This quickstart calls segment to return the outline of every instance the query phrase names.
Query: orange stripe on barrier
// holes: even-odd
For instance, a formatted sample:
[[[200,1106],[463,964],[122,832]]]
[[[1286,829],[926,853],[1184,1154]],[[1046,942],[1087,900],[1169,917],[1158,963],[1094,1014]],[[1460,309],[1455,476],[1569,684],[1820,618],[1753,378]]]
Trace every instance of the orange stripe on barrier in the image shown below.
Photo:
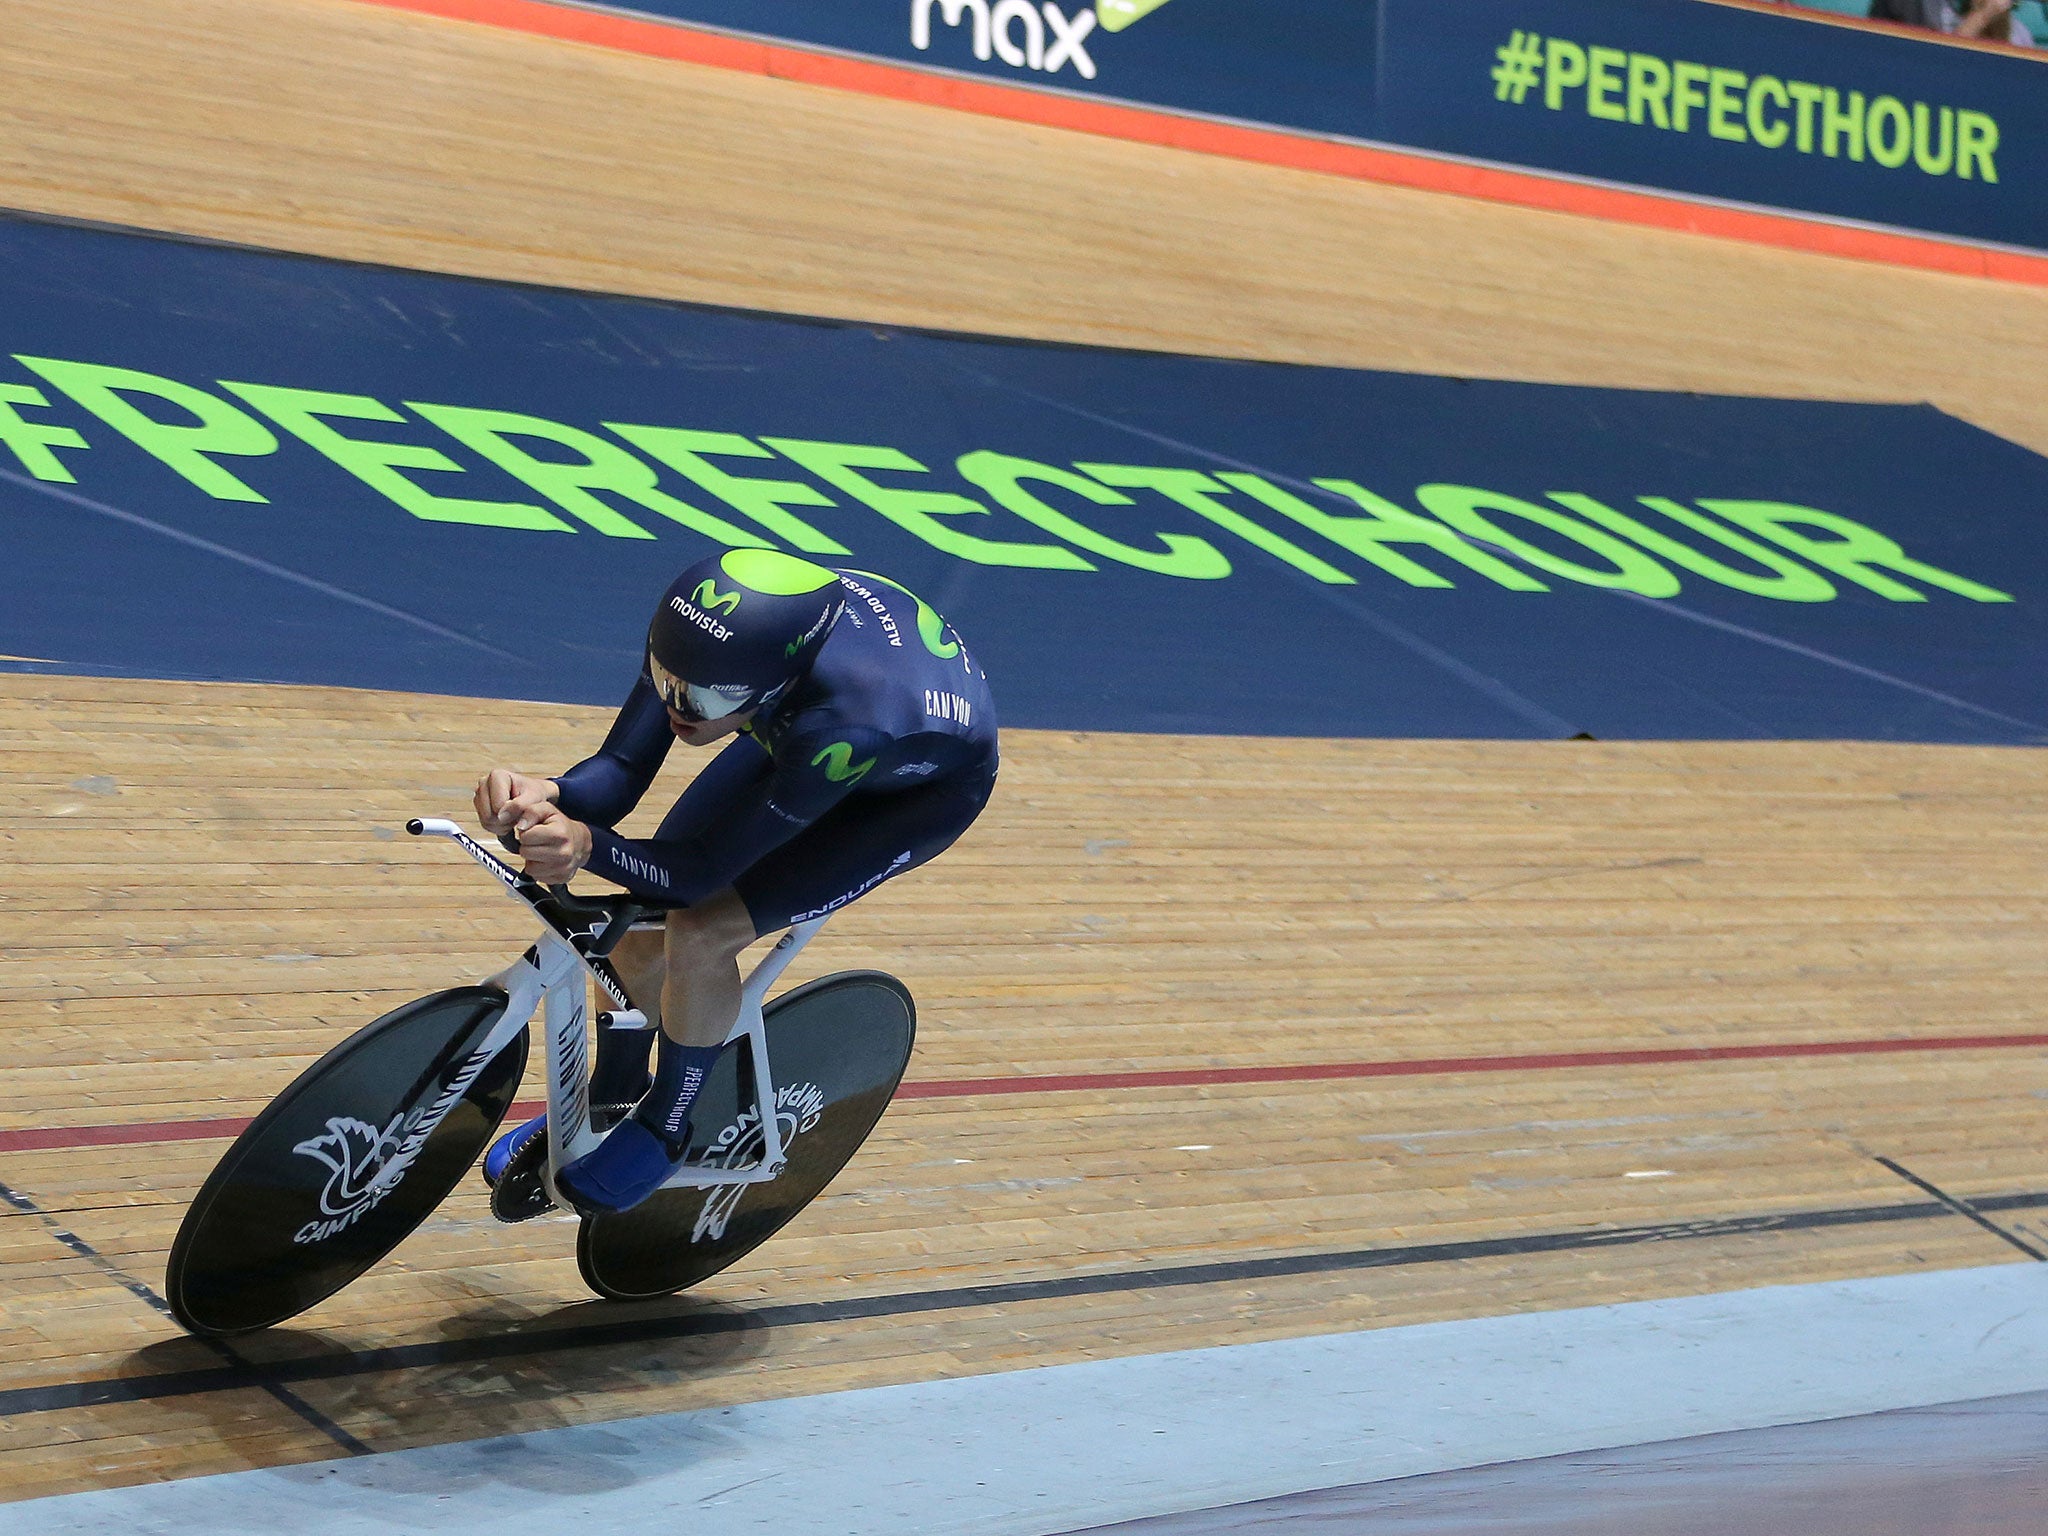
[[[1232,124],[1160,110],[1132,107],[704,31],[679,23],[582,9],[535,0],[367,0],[367,3],[613,49],[1136,142],[1506,204],[1924,270],[2048,287],[2048,257],[1919,235],[1742,208]]]

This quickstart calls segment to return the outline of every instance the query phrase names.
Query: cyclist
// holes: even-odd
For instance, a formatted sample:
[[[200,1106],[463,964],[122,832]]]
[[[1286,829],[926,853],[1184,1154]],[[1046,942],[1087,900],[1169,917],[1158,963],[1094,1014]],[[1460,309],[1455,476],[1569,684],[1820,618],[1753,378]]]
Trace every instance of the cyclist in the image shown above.
[[[869,573],[831,569],[775,551],[736,549],[691,564],[667,590],[648,633],[643,670],[598,753],[553,779],[493,768],[477,785],[474,804],[486,831],[516,834],[529,875],[560,884],[585,870],[671,908],[663,930],[629,933],[613,956],[630,994],[659,1030],[651,1076],[649,1031],[600,1030],[592,1083],[593,1114],[609,1133],[597,1149],[558,1170],[558,1188],[581,1211],[624,1211],[653,1193],[685,1159],[691,1103],[739,1014],[739,953],[756,938],[835,910],[945,850],[973,823],[992,791],[998,763],[996,723],[985,677],[948,623],[902,586]],[[515,1221],[546,1211],[544,1115],[501,1137],[484,1160],[496,1214]],[[610,829],[645,796],[674,739],[696,747],[729,742],[686,788],[651,840],[629,840]]]

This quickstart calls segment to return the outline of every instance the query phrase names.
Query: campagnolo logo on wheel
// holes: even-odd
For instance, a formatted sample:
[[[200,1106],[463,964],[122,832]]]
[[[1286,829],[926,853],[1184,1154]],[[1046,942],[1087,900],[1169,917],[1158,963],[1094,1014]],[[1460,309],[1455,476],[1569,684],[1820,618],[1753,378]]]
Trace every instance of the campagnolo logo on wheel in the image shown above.
[[[301,1245],[323,1242],[357,1223],[395,1189],[449,1109],[463,1097],[495,1053],[480,1048],[429,1105],[395,1115],[382,1130],[353,1116],[329,1116],[324,1133],[294,1145],[293,1152],[325,1164],[330,1172],[318,1200],[324,1219],[311,1220],[294,1233],[293,1243]]]
[[[750,1106],[732,1123],[723,1128],[703,1155],[699,1166],[721,1168],[743,1167],[757,1160],[765,1144],[758,1109]],[[816,1127],[824,1107],[824,1093],[813,1083],[780,1087],[776,1093],[776,1117],[786,1154],[797,1136]],[[733,1214],[750,1185],[729,1185],[711,1190],[691,1231],[691,1242],[722,1240]]]

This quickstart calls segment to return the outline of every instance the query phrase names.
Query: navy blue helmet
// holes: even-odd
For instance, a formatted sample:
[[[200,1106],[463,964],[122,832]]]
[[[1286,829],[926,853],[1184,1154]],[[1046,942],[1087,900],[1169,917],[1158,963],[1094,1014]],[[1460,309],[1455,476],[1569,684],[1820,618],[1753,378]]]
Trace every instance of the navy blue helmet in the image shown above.
[[[649,629],[646,660],[649,678],[666,706],[688,720],[714,719],[769,704],[809,668],[846,603],[836,572],[812,562],[771,550],[732,549],[692,564],[669,587]]]

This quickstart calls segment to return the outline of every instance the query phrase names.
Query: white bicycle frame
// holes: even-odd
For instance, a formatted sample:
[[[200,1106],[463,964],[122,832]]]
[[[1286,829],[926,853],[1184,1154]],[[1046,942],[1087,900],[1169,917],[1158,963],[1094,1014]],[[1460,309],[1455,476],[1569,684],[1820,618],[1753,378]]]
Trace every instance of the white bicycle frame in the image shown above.
[[[544,924],[542,935],[526,954],[485,983],[503,990],[509,999],[503,1015],[473,1057],[479,1068],[542,1014],[547,1043],[548,1187],[560,1206],[568,1208],[554,1184],[561,1167],[591,1152],[604,1138],[591,1124],[587,1027],[590,982],[618,1005],[599,1021],[615,1028],[651,1028],[612,978],[564,936]],[[662,1186],[703,1188],[761,1183],[775,1178],[787,1163],[762,1013],[767,990],[828,919],[820,917],[796,925],[782,935],[743,982],[740,1011],[726,1042],[747,1038],[762,1147],[754,1162],[738,1167],[681,1166]],[[525,908],[534,908],[521,890],[525,879],[452,821],[422,817],[407,824],[417,835],[447,837],[492,873]]]

